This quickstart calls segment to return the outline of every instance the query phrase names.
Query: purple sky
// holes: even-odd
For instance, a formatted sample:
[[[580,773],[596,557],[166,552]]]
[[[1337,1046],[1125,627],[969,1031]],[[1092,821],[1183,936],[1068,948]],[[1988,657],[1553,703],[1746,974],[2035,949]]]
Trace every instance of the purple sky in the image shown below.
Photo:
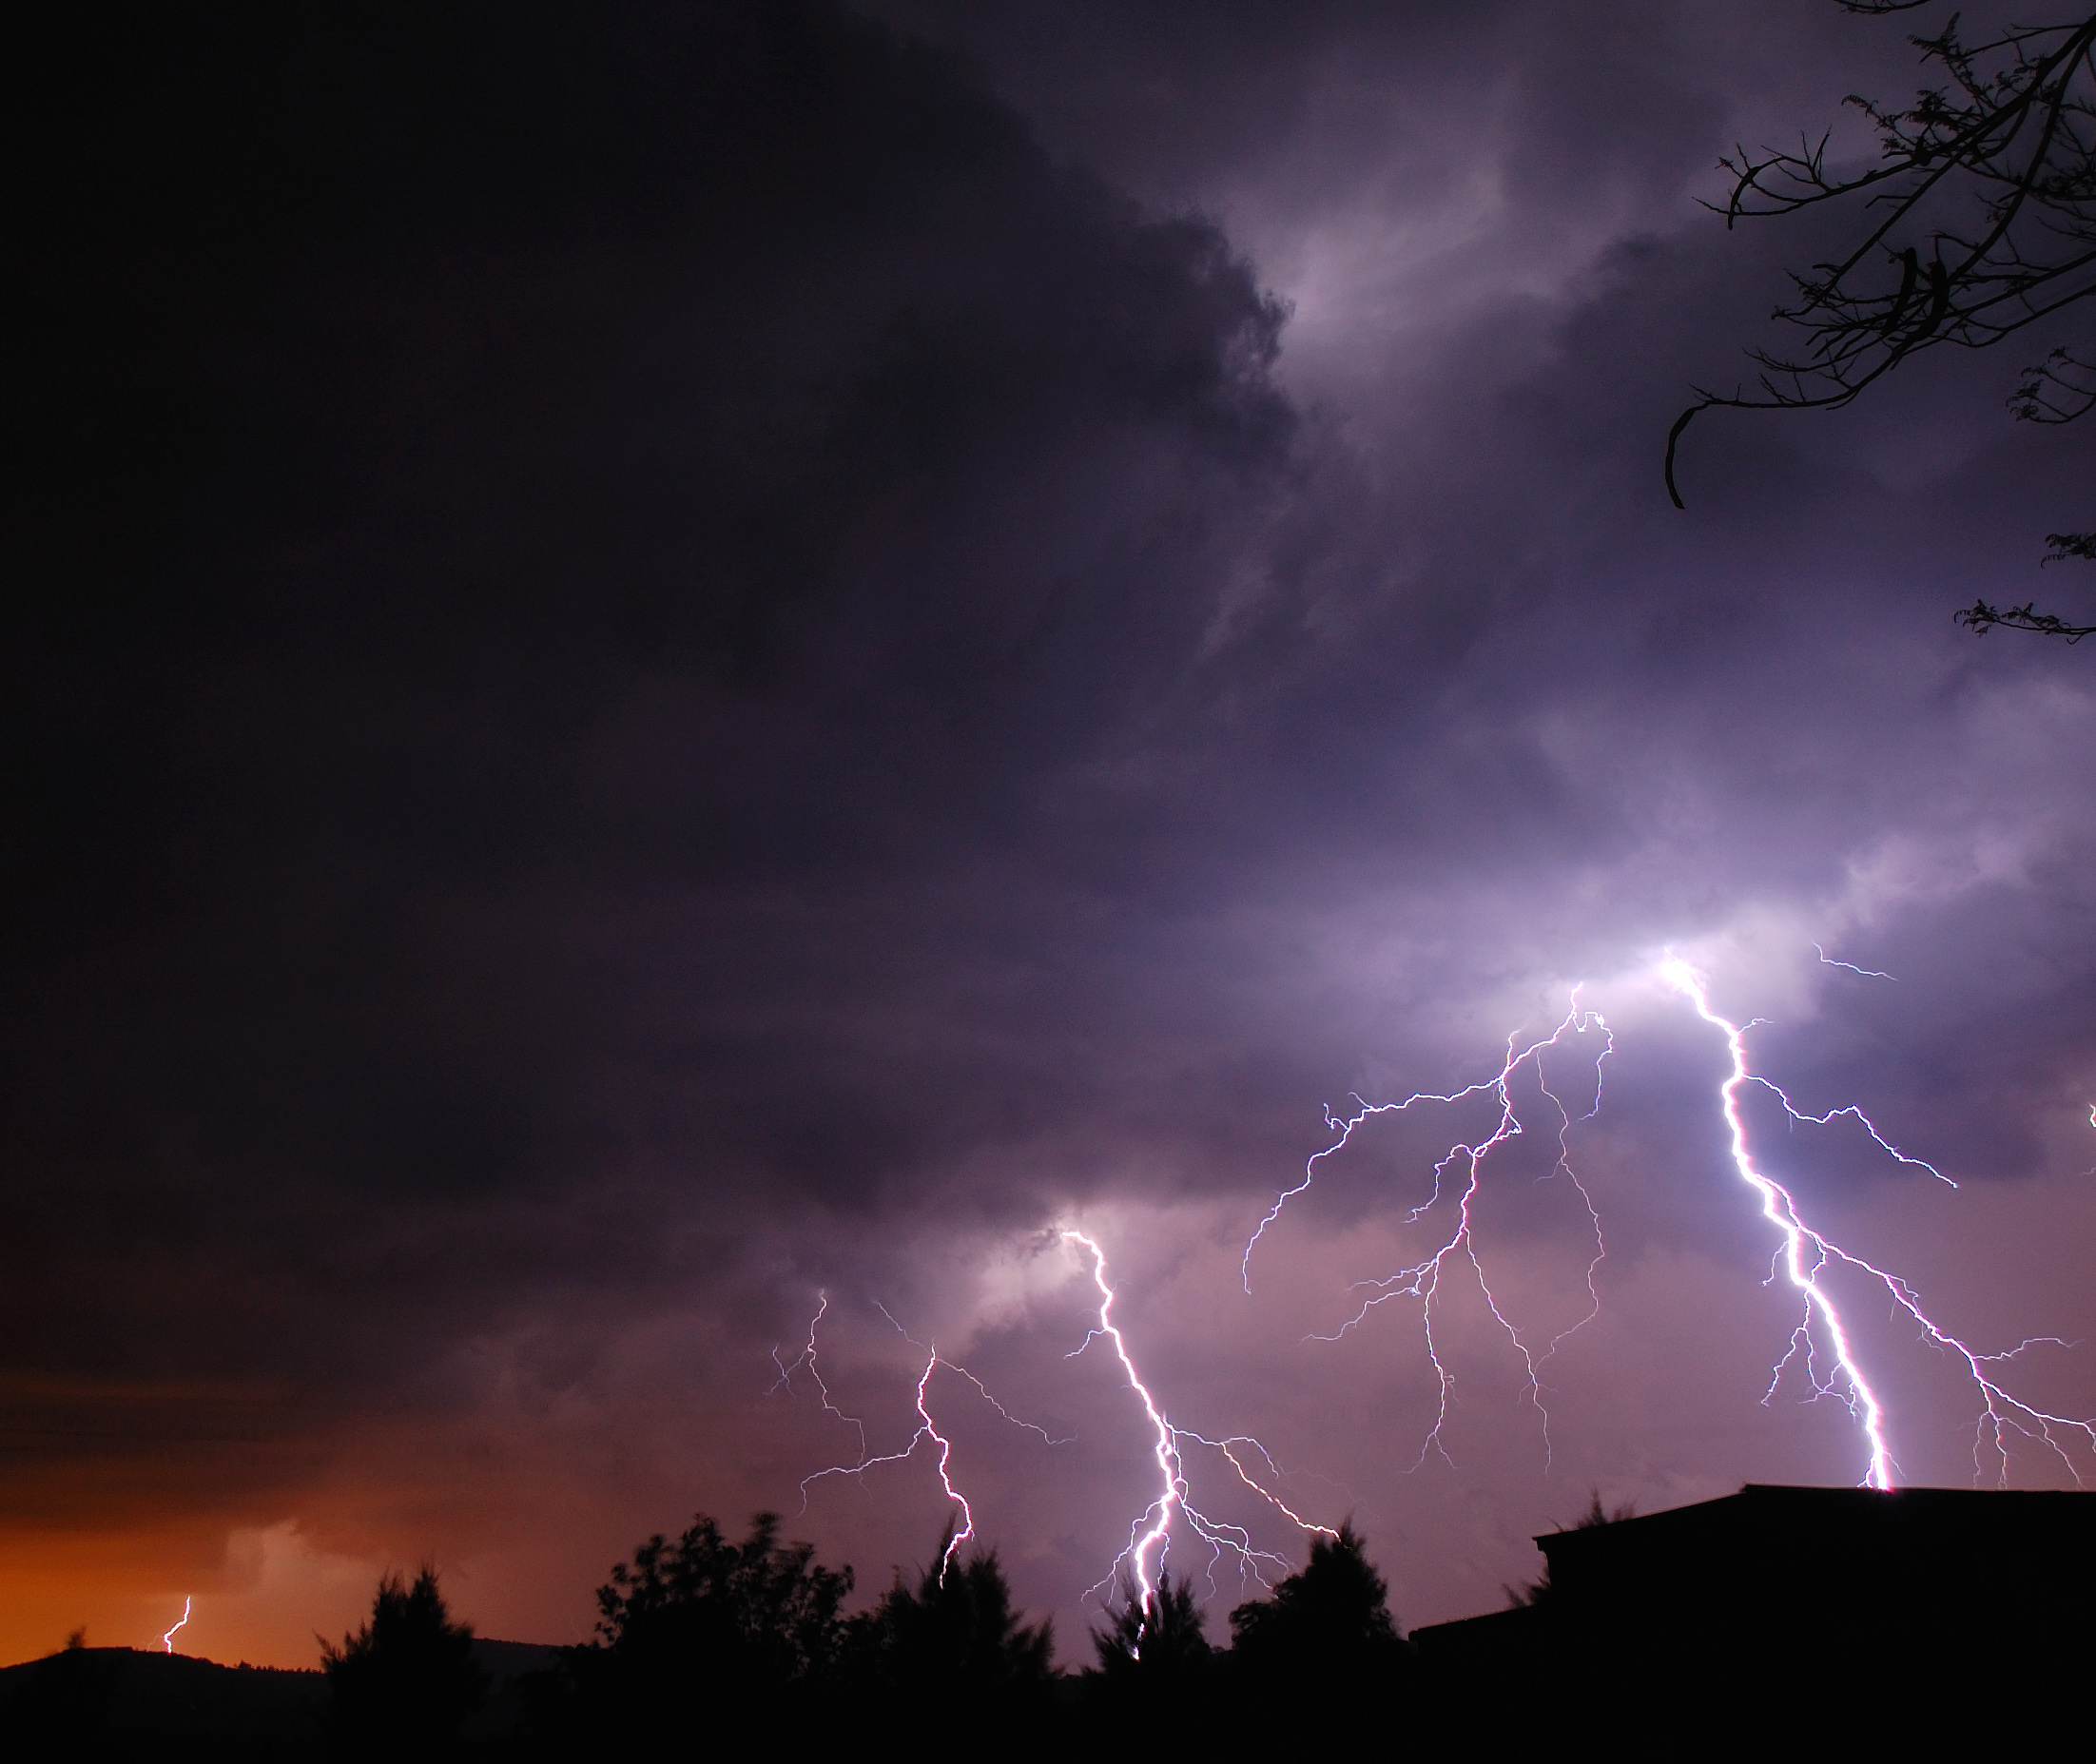
[[[1659,456],[1692,384],[1729,384],[1832,225],[1715,217],[1718,154],[1837,121],[1844,94],[1897,96],[1920,77],[1900,23],[1847,19],[1825,0],[1580,5],[942,4],[825,9],[144,9],[49,28],[22,180],[35,249],[25,380],[34,451],[17,474],[8,615],[5,1179],[0,1181],[0,1654],[47,1652],[81,1620],[94,1641],[151,1642],[192,1593],[194,1652],[305,1663],[387,1565],[433,1558],[484,1633],[579,1638],[610,1561],[698,1509],[799,1508],[801,1478],[860,1450],[790,1361],[825,1293],[821,1370],[875,1453],[908,1440],[922,1356],[882,1314],[966,1367],[1014,1413],[1067,1444],[1005,1425],[956,1374],[929,1386],[954,1473],[1033,1609],[1080,1656],[1086,1587],[1108,1573],[1155,1479],[1143,1424],[1057,1231],[1091,1232],[1122,1294],[1116,1316],[1159,1404],[1201,1433],[1258,1436],[1298,1513],[1352,1515],[1407,1625],[1488,1609],[1597,1490],[1644,1511],[1728,1492],[1744,1481],[1853,1483],[1868,1448],[1797,1367],[1762,1402],[1797,1302],[1767,1281],[1776,1241],[1727,1155],[1724,1039],[1657,977],[1670,949],[1803,1112],[1863,1108],[1958,1188],[1874,1151],[1853,1124],[1746,1117],[1816,1224],[1897,1271],[2023,1398],[2096,1415],[2096,650],[2002,632],[1976,642],[1949,617],[1976,595],[2087,615],[2090,571],[2039,570],[2045,533],[2087,525],[2095,425],[2042,432],[2004,403],[2024,361],[2090,335],[2090,307],[1993,354],[1908,364],[1850,412],[1737,417],[1693,430],[1669,506]],[[1395,1298],[1335,1344],[1353,1284],[1418,1260],[1447,1211],[1409,1220],[1451,1138],[1490,1132],[1474,1106],[1378,1117],[1270,1232],[1241,1288],[1244,1243],[1329,1136],[1323,1118],[1490,1076],[1509,1033],[1546,1037],[1581,983],[1616,1036],[1600,1109],[1565,1148],[1598,1210],[1600,1313],[1559,1346],[1539,1405],[1466,1261],[1451,1263],[1434,1335],[1455,1381],[1436,1452],[1420,1304]],[[1534,1353],[1586,1314],[1594,1234],[1536,1089],[1509,1095],[1529,1131],[1485,1166],[1474,1247],[1505,1318]],[[1904,1481],[1958,1484],[1973,1476],[1978,1399],[1952,1359],[1857,1282],[1843,1288]],[[791,1526],[876,1590],[935,1549],[945,1507],[931,1457],[817,1484]],[[1207,1451],[1188,1459],[1195,1498],[1280,1554],[1302,1540]],[[1593,1102],[1598,1032],[1546,1059],[1549,1087],[1582,1115]],[[2096,1456],[2015,1442],[2020,1487],[2096,1477]],[[1208,1551],[1182,1537],[1172,1562],[1209,1594]]]

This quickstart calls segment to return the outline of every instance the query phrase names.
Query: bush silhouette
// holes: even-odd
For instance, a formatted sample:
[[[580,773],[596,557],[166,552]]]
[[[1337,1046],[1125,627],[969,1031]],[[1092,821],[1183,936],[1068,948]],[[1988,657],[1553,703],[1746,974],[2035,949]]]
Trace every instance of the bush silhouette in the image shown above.
[[[321,1640],[323,1666],[331,1692],[335,1730],[340,1739],[361,1755],[383,1750],[411,1757],[434,1755],[456,1742],[463,1720],[485,1699],[488,1678],[474,1659],[472,1626],[451,1622],[433,1566],[424,1565],[411,1586],[389,1573],[378,1583],[371,1619],[338,1648]]]
[[[631,1743],[689,1734],[693,1710],[719,1701],[801,1692],[775,1713],[774,1725],[801,1729],[817,1720],[844,1639],[840,1609],[853,1583],[850,1568],[833,1571],[817,1563],[808,1543],[780,1544],[776,1515],[757,1514],[745,1541],[728,1542],[715,1521],[703,1514],[673,1542],[657,1534],[635,1551],[631,1565],[619,1564],[598,1593],[598,1640],[564,1655],[565,1698],[541,1696],[540,1725],[556,1735]]]

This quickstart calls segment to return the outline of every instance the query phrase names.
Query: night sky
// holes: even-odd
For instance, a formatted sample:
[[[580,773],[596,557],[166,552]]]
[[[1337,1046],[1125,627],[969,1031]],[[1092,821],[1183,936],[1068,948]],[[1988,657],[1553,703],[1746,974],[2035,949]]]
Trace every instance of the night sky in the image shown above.
[[[1823,0],[1283,6],[1218,0],[54,8],[11,56],[17,417],[8,488],[0,1110],[0,1661],[46,1654],[84,1622],[90,1643],[155,1645],[186,1596],[195,1654],[309,1665],[389,1567],[431,1561],[485,1635],[581,1640],[593,1587],[648,1533],[763,1506],[869,1592],[936,1550],[947,1509],[932,1451],[848,1479],[801,1480],[866,1450],[900,1452],[931,1345],[1041,1433],[1008,1425],[957,1371],[927,1386],[961,1490],[1066,1661],[1150,1497],[1151,1433],[1095,1321],[1087,1231],[1122,1295],[1114,1318],[1171,1421],[1237,1452],[1316,1523],[1352,1515],[1407,1626],[1501,1603],[1591,1492],[1644,1512],[1729,1492],[1745,1481],[1851,1484],[1869,1454],[1799,1358],[1766,1393],[1800,1317],[1718,1110],[1722,1035],[1657,977],[1669,950],[1706,974],[1756,1067],[1815,1115],[1852,1103],[1957,1188],[1871,1145],[1854,1119],[1789,1122],[1766,1091],[1743,1104],[1766,1165],[2028,1401],[2096,1416],[2096,649],[1950,621],[1976,595],[2087,616],[2096,570],[2039,564],[2045,533],[2095,517],[2096,422],[2043,431],[2005,404],[2027,359],[2091,333],[2092,304],[1988,355],[1925,354],[1836,415],[1702,417],[1683,444],[1684,514],[1659,474],[1694,385],[1729,385],[1840,216],[1730,231],[1702,206],[1734,145],[1836,125],[1834,153],[1872,150],[1843,96],[1910,93],[1923,76],[1903,31]],[[2005,1472],[1961,1368],[1880,1289],[1846,1286],[1900,1481],[2070,1487],[2096,1453],[2011,1436]],[[1484,1167],[1471,1241],[1511,1336],[1461,1252],[1432,1318],[1455,1396],[1438,1438],[1421,1301],[1367,1289],[1445,1235],[1451,1201],[1413,1217],[1495,1101],[1375,1118],[1291,1203],[1250,1260],[1249,1233],[1342,1114],[1488,1077],[1581,1004],[1605,1032],[1569,1035],[1507,1091],[1524,1129]],[[1202,1509],[1299,1562],[1304,1538],[1216,1452],[1188,1447]],[[1220,1614],[1256,1586],[1182,1527],[1170,1559]]]

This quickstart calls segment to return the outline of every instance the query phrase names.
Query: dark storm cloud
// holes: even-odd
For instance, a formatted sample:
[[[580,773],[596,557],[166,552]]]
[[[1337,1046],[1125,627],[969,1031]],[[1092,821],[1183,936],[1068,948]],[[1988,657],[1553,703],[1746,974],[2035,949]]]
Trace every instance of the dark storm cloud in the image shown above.
[[[7,1196],[0,1290],[38,1455],[175,1448],[164,1381],[222,1392],[226,1463],[288,1483],[371,1407],[500,1411],[458,1358],[507,1340],[534,1389],[589,1396],[605,1440],[652,1437],[604,1341],[689,1319],[730,1388],[833,1276],[923,1299],[983,1246],[1090,1198],[1256,1212],[1318,1138],[1320,1103],[1473,1078],[1510,1023],[1682,940],[1735,935],[1788,1014],[1770,1056],[1816,1075],[1815,1109],[1863,1094],[1970,1176],[2030,1175],[2091,1066],[2087,776],[2058,757],[2090,727],[2086,655],[1954,632],[1951,604],[2040,592],[2035,540],[2086,496],[2089,437],[2031,436],[1999,416],[2002,364],[1931,362],[1837,420],[1701,422],[1668,508],[1657,453],[1687,385],[1730,376],[1812,233],[1725,232],[1693,204],[1735,128],[1812,119],[1899,58],[1843,47],[1822,11],[1512,6],[890,9],[973,59],[821,8],[214,10],[87,20],[45,41],[30,162],[33,455],[18,482],[8,649]],[[1642,1177],[1708,1134],[1708,1046],[1649,1052],[1619,1162]],[[1730,1217],[1659,1192],[1621,1251],[1708,1250]],[[1902,979],[1822,998],[1776,971],[1837,930],[1839,952]],[[289,1469],[241,1442],[297,1441]]]
[[[996,966],[972,888],[911,901],[965,850],[995,852],[1033,817],[1043,773],[1083,764],[1174,684],[1200,635],[1217,545],[1275,475],[1291,419],[1264,378],[1280,316],[1212,227],[1145,220],[1100,185],[1049,165],[1019,121],[932,52],[821,10],[640,9],[587,25],[561,9],[261,9],[87,19],[39,45],[50,77],[34,120],[33,458],[20,498],[10,652],[10,1336],[29,1358],[101,1368],[223,1358],[305,1379],[475,1311],[545,1273],[647,1283],[662,1184],[715,1201],[731,1177],[818,1188],[854,1204],[1012,1112],[987,1050],[927,965]],[[542,1227],[506,1208],[567,1195],[575,1210]]]

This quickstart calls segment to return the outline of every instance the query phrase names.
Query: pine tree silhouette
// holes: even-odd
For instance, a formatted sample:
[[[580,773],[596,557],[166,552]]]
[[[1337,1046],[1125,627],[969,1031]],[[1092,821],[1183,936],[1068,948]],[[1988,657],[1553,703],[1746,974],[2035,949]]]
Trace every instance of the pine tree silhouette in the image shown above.
[[[323,1666],[331,1690],[336,1735],[356,1755],[376,1755],[378,1751],[412,1759],[437,1755],[456,1743],[462,1722],[485,1698],[489,1681],[474,1658],[472,1626],[451,1622],[434,1567],[425,1563],[411,1586],[391,1573],[379,1580],[371,1619],[338,1648],[321,1639]]]
[[[1281,1581],[1270,1599],[1239,1605],[1230,1614],[1234,1641],[1230,1661],[1238,1695],[1246,1699],[1251,1723],[1327,1742],[1366,1731],[1370,1720],[1388,1717],[1390,1699],[1408,1691],[1411,1660],[1388,1606],[1386,1582],[1365,1555],[1363,1541],[1348,1522],[1331,1538],[1317,1538],[1304,1569]]]

